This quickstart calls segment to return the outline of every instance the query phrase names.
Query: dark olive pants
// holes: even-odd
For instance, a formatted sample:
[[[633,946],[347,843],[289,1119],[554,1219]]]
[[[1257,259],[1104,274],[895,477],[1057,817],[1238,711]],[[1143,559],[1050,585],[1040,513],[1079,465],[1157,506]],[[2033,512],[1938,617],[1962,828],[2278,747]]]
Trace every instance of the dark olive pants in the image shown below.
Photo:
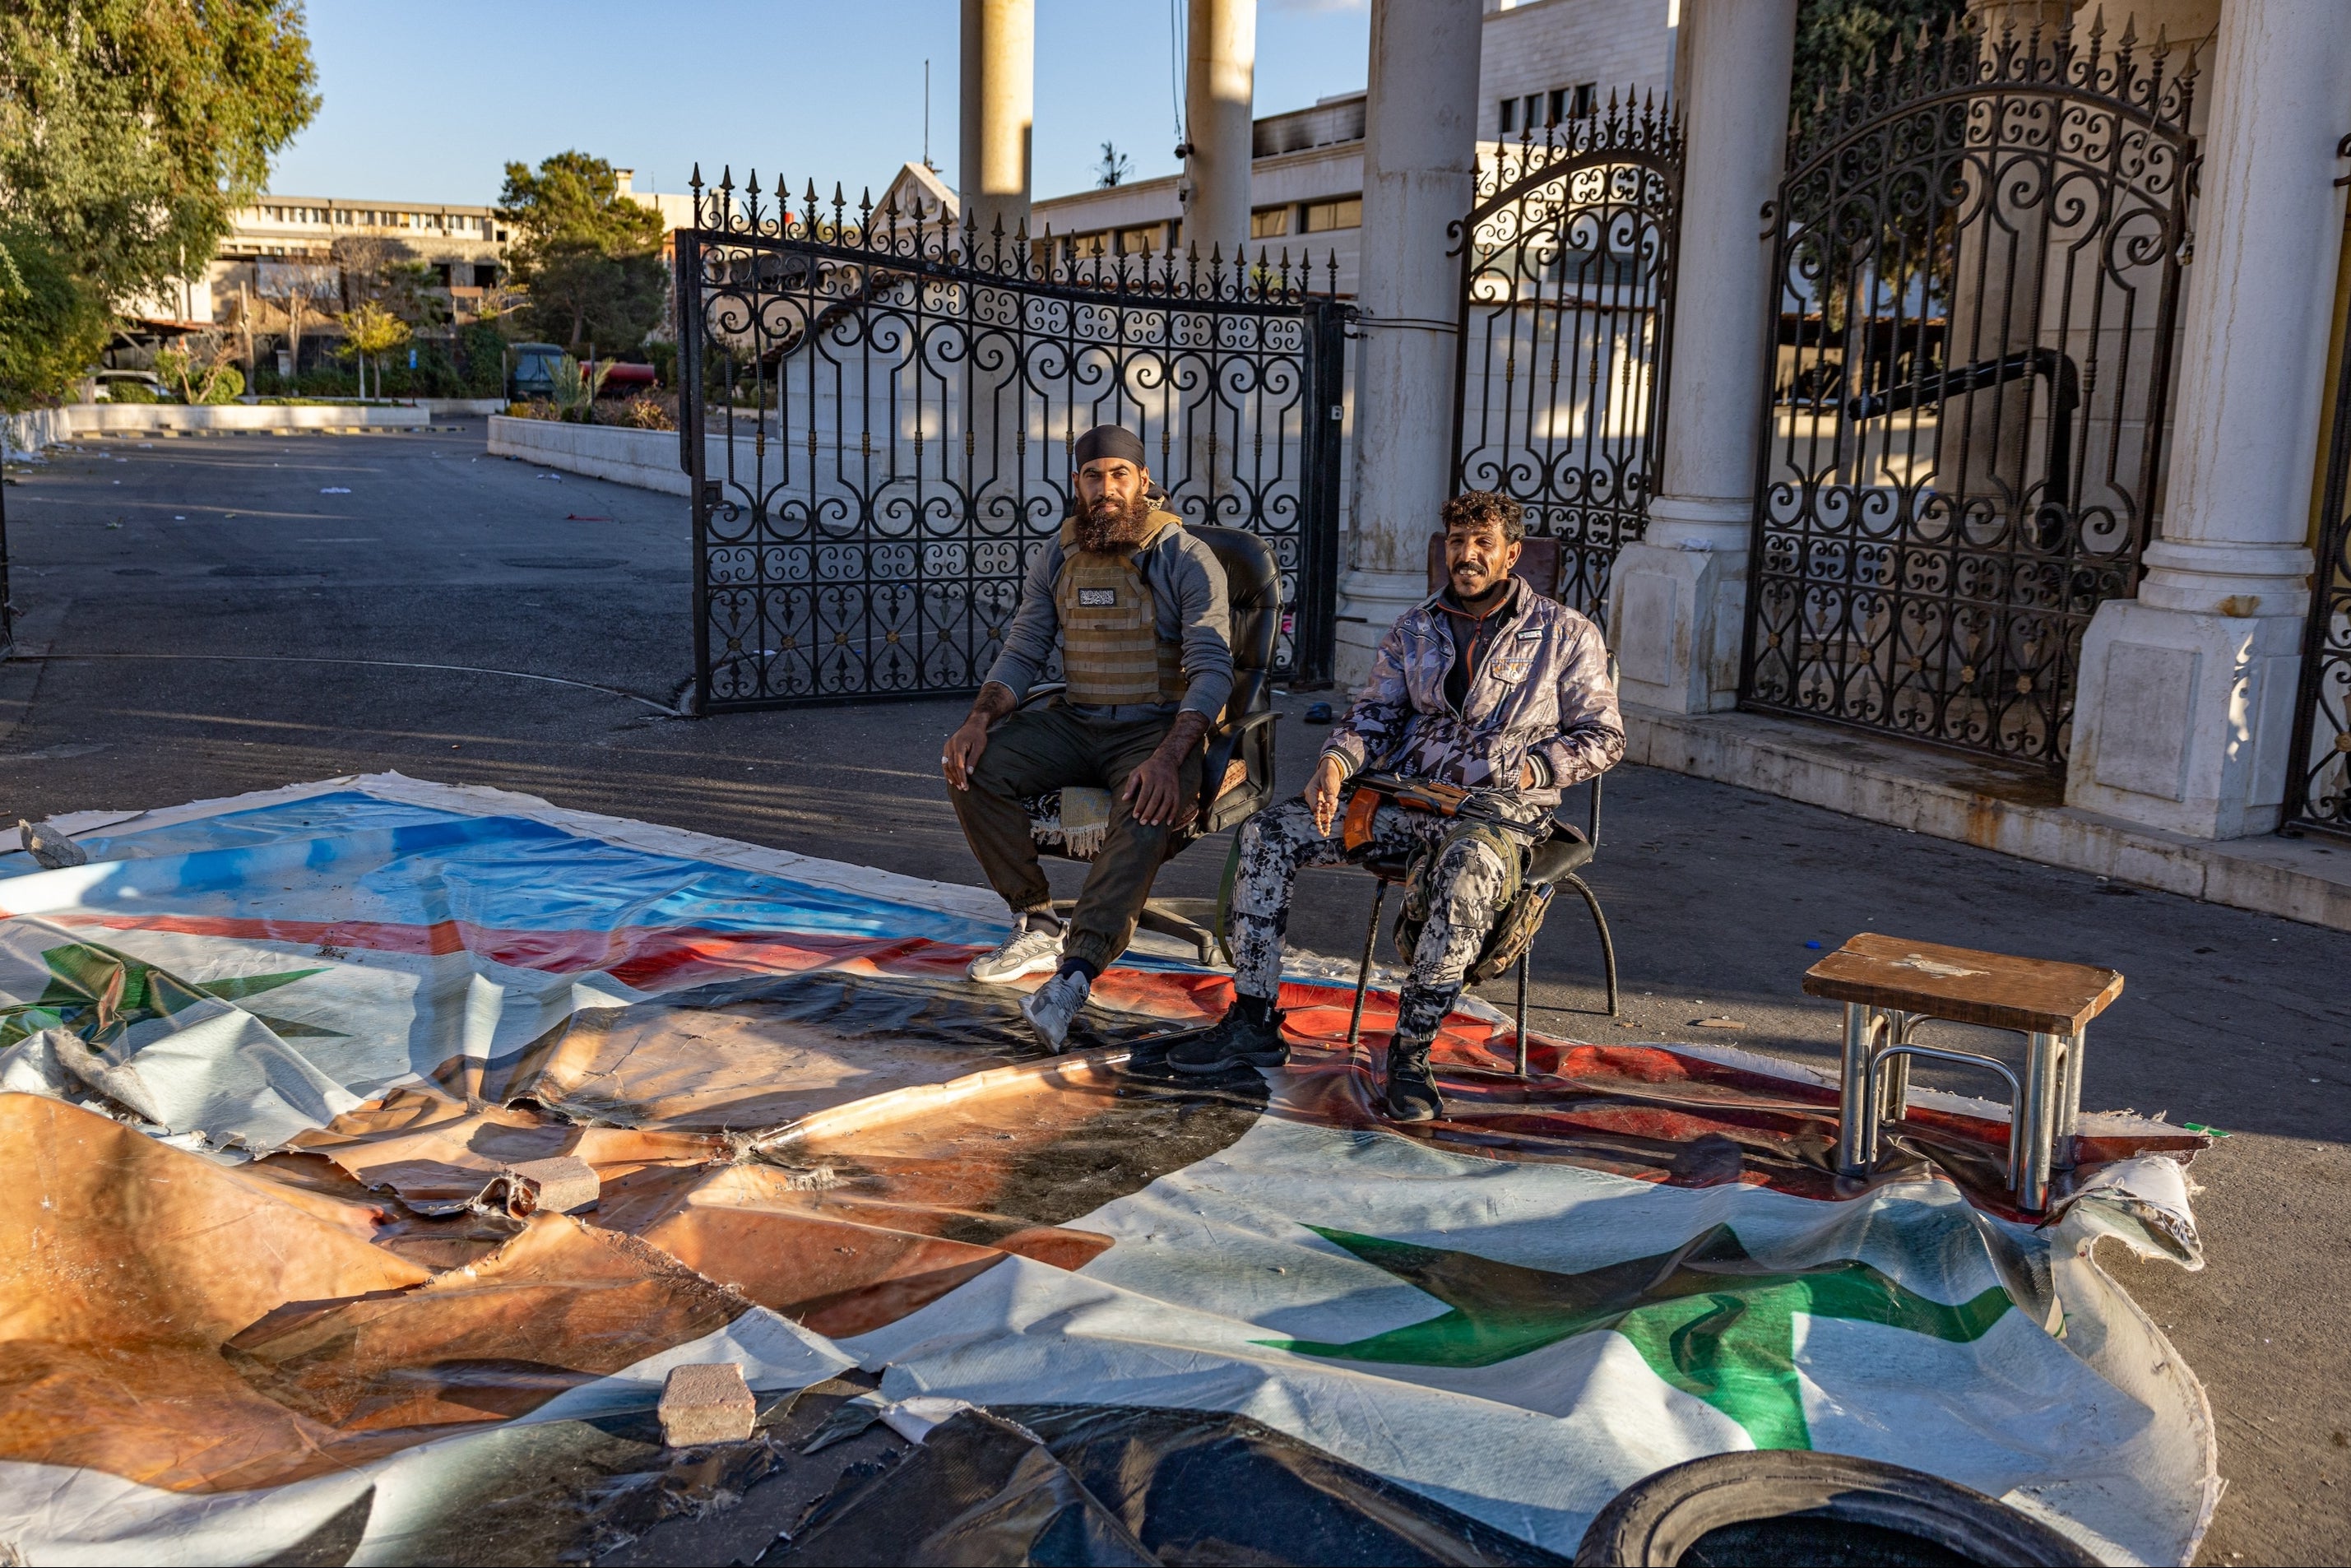
[[[1051,894],[1021,800],[1067,787],[1095,787],[1113,792],[1110,826],[1081,892],[1064,944],[1064,954],[1105,969],[1126,949],[1167,849],[1173,826],[1139,824],[1117,792],[1165,739],[1173,719],[1155,718],[1123,724],[1089,724],[1057,701],[1017,711],[996,727],[965,790],[948,790],[969,845],[992,885],[1015,912],[1049,904]],[[1196,747],[1178,769],[1179,800],[1197,802],[1203,761]]]

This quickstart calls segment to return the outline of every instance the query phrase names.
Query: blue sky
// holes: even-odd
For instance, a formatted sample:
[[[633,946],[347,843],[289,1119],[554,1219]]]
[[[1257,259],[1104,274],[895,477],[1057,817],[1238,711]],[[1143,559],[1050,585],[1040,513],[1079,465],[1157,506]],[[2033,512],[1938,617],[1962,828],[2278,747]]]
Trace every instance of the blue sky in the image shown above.
[[[460,5],[438,0],[309,0],[307,18],[325,104],[312,124],[277,161],[270,185],[279,193],[478,204],[496,201],[505,164],[577,147],[637,171],[640,187],[681,191],[696,159],[714,181],[720,164],[789,176],[796,192],[812,177],[825,193],[839,180],[852,199],[923,152],[923,59],[932,59],[931,157],[952,183],[956,174],[957,0],[797,0],[664,5],[598,0],[517,0]],[[1105,139],[1131,155],[1135,178],[1175,172],[1169,0],[1038,0],[1034,186],[1040,197],[1088,187]],[[1368,0],[1259,0],[1257,111],[1279,113],[1365,84]]]

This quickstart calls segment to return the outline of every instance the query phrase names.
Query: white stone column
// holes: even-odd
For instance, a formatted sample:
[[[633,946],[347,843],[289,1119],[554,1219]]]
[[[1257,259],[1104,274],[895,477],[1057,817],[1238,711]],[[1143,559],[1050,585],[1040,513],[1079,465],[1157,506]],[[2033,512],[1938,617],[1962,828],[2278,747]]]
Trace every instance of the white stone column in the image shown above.
[[[964,214],[975,215],[981,251],[986,254],[1000,218],[1008,251],[1015,233],[1028,222],[1030,200],[1031,140],[1034,109],[1034,0],[961,0],[959,195]]]
[[[1020,264],[1019,238],[1029,223],[1034,93],[1034,0],[961,0],[959,203],[978,265],[1012,273]],[[944,446],[948,474],[967,486],[971,506],[979,515],[1007,515],[1018,509],[1032,459],[1020,439],[1029,413],[1011,340],[981,329],[979,322],[1002,319],[1003,292],[975,286],[964,291],[975,329],[961,368],[957,393],[963,404],[962,455]]]
[[[1610,639],[1619,656],[1622,700],[1667,712],[1697,713],[1729,708],[1736,704],[1771,314],[1777,308],[1761,211],[1776,195],[1785,154],[1797,0],[1685,0],[1679,32],[1688,85],[1684,109],[1687,141],[1663,470],[1644,539],[1621,550],[1612,571]]]
[[[2334,146],[2351,123],[2351,34],[2342,0],[2227,0],[2206,89],[2211,95],[2194,258],[2188,274],[2167,506],[2137,600],[2100,605],[2083,644],[2068,778],[2068,804],[2196,837],[2230,838],[2267,832],[2278,823],[2313,559],[2307,541],[2321,387],[2345,203]]]
[[[1482,0],[1373,0],[1358,302],[1362,311],[1353,441],[1353,559],[1341,583],[1335,674],[1343,687],[1364,679],[1378,642],[1399,614],[1426,596],[1426,551],[1450,486],[1460,261],[1448,254],[1447,226],[1469,211],[1474,183]]]
[[[1187,200],[1185,204],[1184,240],[1206,259],[1216,246],[1228,261],[1249,238],[1253,137],[1253,85],[1257,0],[1190,0],[1188,15],[1186,110]]]

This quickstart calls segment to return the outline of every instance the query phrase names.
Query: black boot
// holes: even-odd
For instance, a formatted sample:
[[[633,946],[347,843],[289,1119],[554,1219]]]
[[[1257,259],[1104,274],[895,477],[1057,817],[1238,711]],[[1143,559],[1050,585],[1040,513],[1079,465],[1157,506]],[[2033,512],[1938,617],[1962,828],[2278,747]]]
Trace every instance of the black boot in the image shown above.
[[[1430,1051],[1439,1027],[1461,992],[1461,986],[1430,987],[1414,979],[1404,987],[1398,998],[1398,1017],[1388,1051],[1385,1109],[1391,1118],[1403,1123],[1433,1120],[1445,1113],[1429,1065]]]
[[[1243,1064],[1265,1067],[1280,1067],[1287,1060],[1288,1047],[1281,1031],[1282,1014],[1266,999],[1238,997],[1221,1020],[1202,1033],[1177,1040],[1168,1048],[1166,1061],[1170,1069],[1185,1073],[1210,1077]]]
[[[1444,1114],[1444,1105],[1428,1063],[1433,1041],[1426,1037],[1415,1040],[1399,1035],[1392,1039],[1386,1060],[1385,1113],[1393,1121],[1413,1123],[1435,1119]]]

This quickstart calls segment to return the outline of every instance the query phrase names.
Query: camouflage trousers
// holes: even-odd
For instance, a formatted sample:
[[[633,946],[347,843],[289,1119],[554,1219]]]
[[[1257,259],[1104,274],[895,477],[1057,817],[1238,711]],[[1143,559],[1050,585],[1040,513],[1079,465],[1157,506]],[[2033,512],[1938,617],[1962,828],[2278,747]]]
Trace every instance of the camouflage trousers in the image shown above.
[[[1261,811],[1243,825],[1230,910],[1229,932],[1238,994],[1270,1000],[1278,995],[1287,921],[1299,872],[1381,855],[1405,854],[1445,838],[1450,821],[1384,804],[1374,816],[1370,841],[1351,853],[1343,845],[1337,817],[1329,834],[1318,831],[1306,801],[1294,798]],[[1480,951],[1511,877],[1494,848],[1487,842],[1458,838],[1447,846],[1432,874],[1429,914],[1412,955],[1411,981],[1401,999],[1398,1035],[1426,1038],[1459,994],[1468,969]]]

